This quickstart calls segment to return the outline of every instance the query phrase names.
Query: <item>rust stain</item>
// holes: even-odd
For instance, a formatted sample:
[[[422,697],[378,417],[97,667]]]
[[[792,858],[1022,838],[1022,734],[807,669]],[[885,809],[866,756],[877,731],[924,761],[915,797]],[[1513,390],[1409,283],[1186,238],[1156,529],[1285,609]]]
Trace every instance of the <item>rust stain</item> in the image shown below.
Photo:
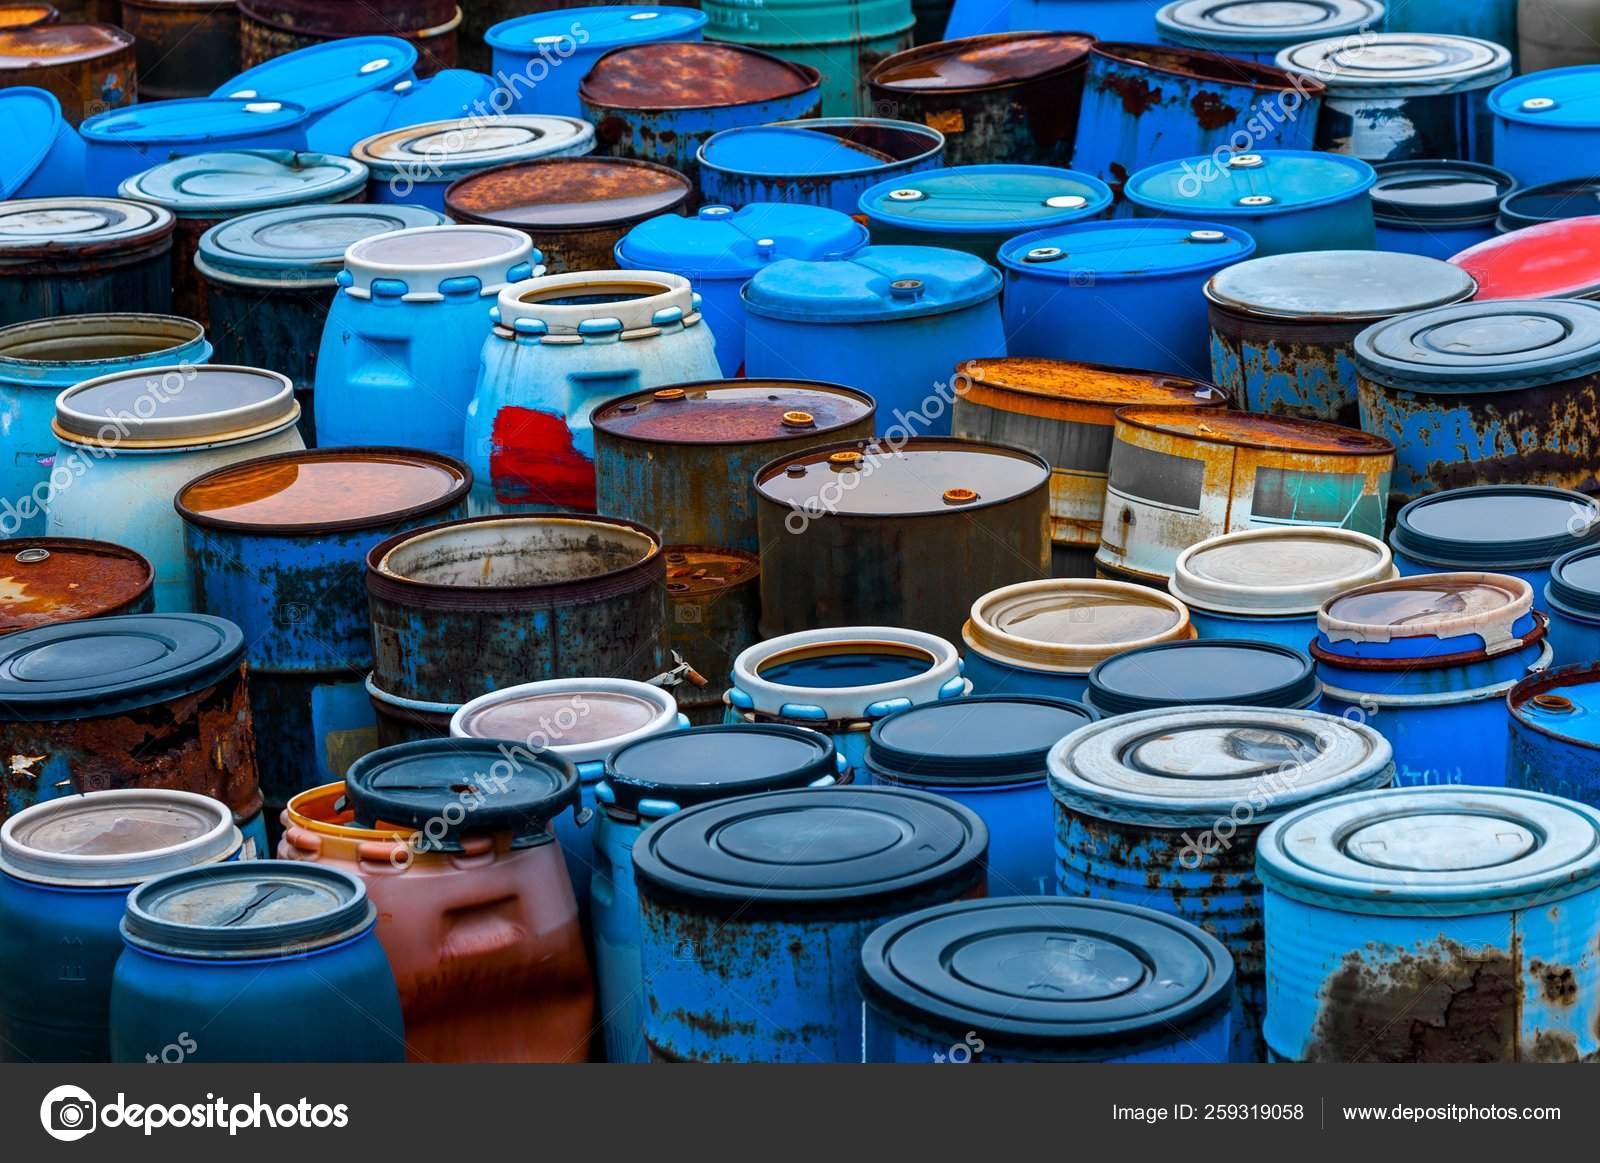
[[[450,191],[447,209],[458,219],[515,226],[528,225],[559,227],[634,220],[662,213],[677,212],[693,192],[689,179],[667,167],[630,159],[576,158],[536,160],[496,167],[462,179]]]
[[[1322,422],[1284,416],[1273,416],[1231,409],[1127,407],[1118,411],[1117,420],[1135,427],[1182,438],[1268,450],[1302,451],[1323,456],[1393,457],[1395,447],[1386,439],[1369,433]]]
[[[1171,374],[1098,364],[1025,357],[969,361],[958,368],[955,390],[967,401],[1018,413],[1109,425],[1116,409],[1130,406],[1223,408],[1229,402],[1226,393],[1209,383]]]
[[[1139,117],[1161,104],[1164,98],[1162,89],[1141,76],[1127,73],[1117,73],[1106,77],[1102,85],[1121,99],[1123,110],[1131,116]],[[1127,175],[1123,173],[1118,177],[1124,181]]]
[[[8,542],[0,554],[0,635],[49,624],[125,611],[148,593],[154,577],[150,564],[135,552],[107,544],[76,540],[43,538]],[[30,550],[47,554],[42,560],[27,560]]]
[[[1225,129],[1237,122],[1240,116],[1239,110],[1214,92],[1201,91],[1192,98],[1190,107],[1200,128],[1210,131]]]
[[[40,66],[44,62],[72,63],[130,50],[133,44],[133,38],[119,27],[96,24],[57,24],[0,28],[0,68],[26,68]]]
[[[816,86],[815,74],[809,76],[797,66],[764,53],[731,44],[712,42],[663,42],[616,49],[601,57],[580,84],[583,98],[598,106],[637,109],[682,109],[754,103],[797,94]]]
[[[30,28],[40,25],[54,23],[60,15],[53,6],[48,4],[11,4],[0,8],[0,27],[11,29]]]
[[[1143,67],[1153,71],[1198,80],[1265,91],[1281,91],[1304,87],[1308,95],[1320,96],[1325,88],[1320,82],[1309,78],[1296,78],[1284,70],[1217,53],[1124,42],[1099,42],[1092,48],[1093,53],[1110,60]]]
[[[1031,80],[1085,63],[1093,37],[1072,31],[1053,34],[1025,32],[992,34],[927,45],[892,56],[869,76],[869,83],[889,89],[925,90],[992,87]]]

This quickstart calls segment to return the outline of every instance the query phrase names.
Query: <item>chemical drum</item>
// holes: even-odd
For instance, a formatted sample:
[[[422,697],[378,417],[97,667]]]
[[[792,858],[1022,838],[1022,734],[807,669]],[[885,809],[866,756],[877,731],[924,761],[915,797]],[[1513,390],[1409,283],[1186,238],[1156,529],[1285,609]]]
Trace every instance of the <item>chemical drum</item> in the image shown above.
[[[1337,36],[1350,37],[1384,26],[1385,4],[1382,0],[1319,0],[1313,3],[1263,3],[1259,0],[1174,0],[1160,8],[1155,17],[1160,42],[1271,65],[1280,51],[1310,40]]]
[[[1594,266],[1600,259],[1600,214],[1534,224],[1470,246],[1447,258],[1479,282],[1478,299],[1519,299],[1600,298],[1600,277]]]
[[[1434,159],[1382,162],[1376,167],[1377,179],[1370,192],[1376,227],[1376,246],[1379,251],[1407,253],[1443,260],[1495,236],[1500,204],[1518,184],[1505,170],[1479,163]]]
[[[149,562],[133,550],[109,543],[67,538],[17,537],[6,538],[0,551],[0,636],[63,622],[152,611],[154,571]]]
[[[147,101],[204,96],[231,75],[240,57],[239,17],[235,0],[121,0],[119,24],[134,37],[140,98]]]
[[[111,198],[64,197],[31,199],[0,203],[0,325],[67,316],[117,312],[169,313],[172,307],[174,215],[161,207]]]
[[[1506,80],[1489,94],[1488,105],[1493,117],[1493,160],[1524,185],[1536,185],[1563,179],[1580,179],[1594,176],[1593,152],[1600,143],[1600,115],[1595,108],[1595,99],[1600,96],[1600,67],[1590,64],[1557,69],[1547,69]]]
[[[667,640],[675,674],[682,669],[685,680],[677,685],[679,704],[692,723],[702,726],[722,722],[724,715],[722,696],[731,681],[734,659],[760,638],[760,567],[757,553],[708,545],[668,544],[664,550],[668,601]]]
[[[465,17],[462,8],[448,0],[396,0],[380,8],[337,0],[239,0],[241,44],[240,59],[247,70],[306,49],[369,34],[391,33],[408,41],[417,52],[415,75],[426,78],[456,65],[458,33]],[[480,1],[471,0],[470,8]]]
[[[1556,659],[1565,665],[1600,660],[1600,548],[1592,546],[1567,553],[1551,566],[1549,583],[1537,598],[1542,598],[1541,606],[1549,615],[1550,639]]]
[[[306,125],[310,114],[296,103],[272,100],[255,101],[225,98],[195,98],[149,102],[99,113],[85,120],[80,129],[86,146],[87,194],[113,195],[124,180],[153,167],[182,157],[226,151],[271,150],[303,151],[306,147]]]
[[[1269,641],[1209,637],[1165,642],[1123,651],[1098,663],[1089,675],[1084,702],[1104,716],[1124,715],[1146,710],[1204,704],[1308,710],[1318,710],[1322,692],[1314,662],[1305,652],[1310,640],[1295,647]]]
[[[1597,705],[1596,679],[1600,666],[1591,652],[1582,656],[1583,661],[1526,677],[1507,693],[1510,733],[1506,785],[1600,807],[1600,785],[1595,758],[1600,739],[1590,720]]]
[[[0,161],[0,199],[29,198],[75,195],[84,188],[84,142],[73,125],[64,118],[59,101],[47,90],[30,86],[14,86],[0,90],[0,121],[15,149]]]
[[[1551,221],[1577,217],[1588,217],[1600,210],[1600,178],[1585,177],[1567,179],[1517,189],[1502,200],[1495,227],[1503,233]]]
[[[128,105],[139,98],[134,36],[113,24],[57,23],[45,25],[0,28],[0,86],[38,84],[56,97],[68,122],[76,125],[92,114]]]

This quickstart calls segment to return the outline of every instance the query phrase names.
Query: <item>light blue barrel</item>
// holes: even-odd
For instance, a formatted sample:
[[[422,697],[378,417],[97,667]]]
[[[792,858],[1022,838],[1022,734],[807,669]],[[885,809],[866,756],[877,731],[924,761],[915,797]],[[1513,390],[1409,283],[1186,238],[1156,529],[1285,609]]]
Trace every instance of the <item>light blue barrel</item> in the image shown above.
[[[46,89],[15,85],[0,92],[0,131],[10,146],[0,164],[0,199],[68,196],[82,192],[84,180],[84,144],[76,129],[64,118],[58,99]]]
[[[687,278],[700,299],[702,312],[716,342],[717,359],[724,376],[733,377],[743,373],[746,319],[741,293],[744,284],[767,265],[785,259],[813,261],[853,255],[869,243],[868,229],[844,213],[821,207],[752,202],[737,209],[723,204],[702,206],[695,218],[666,214],[648,219],[628,232],[617,244],[614,255],[620,269],[668,271]]]
[[[1234,959],[1217,939],[1180,919],[1128,903],[1016,896],[935,906],[889,922],[868,936],[861,953],[860,991],[864,1002],[866,1061],[874,1063],[974,1064],[1034,1062],[1217,1063],[1227,1059],[1235,981]]]
[[[1550,618],[1550,639],[1556,660],[1563,665],[1584,663],[1600,659],[1600,547],[1589,547],[1572,551],[1556,561],[1551,567],[1550,580],[1543,592],[1543,606]]]
[[[1504,786],[1505,779],[1505,696],[1524,676],[1547,668],[1552,657],[1544,615],[1532,609],[1533,591],[1525,580],[1475,571],[1405,577],[1349,590],[1325,603],[1318,615],[1319,631],[1310,648],[1323,682],[1323,709],[1377,727],[1394,747],[1397,786],[1442,785]]]
[[[1319,709],[1322,690],[1314,663],[1304,648],[1246,639],[1200,638],[1135,648],[1104,660],[1090,672],[1085,702],[1104,716],[1117,716],[1155,709],[1174,708],[1197,703],[1287,709]]]
[[[175,215],[161,207],[113,198],[73,196],[17,200],[0,204],[0,325],[72,315],[133,312],[167,314],[172,311]]]
[[[1274,1060],[1332,1062],[1578,1062],[1600,1053],[1600,970],[1590,949],[1600,907],[1600,811],[1557,798],[1511,789],[1416,788],[1353,794],[1313,804],[1272,824],[1258,843],[1257,869],[1265,894],[1267,989],[1266,1041]]]
[[[1591,652],[1580,661],[1525,678],[1508,692],[1506,702],[1509,713],[1510,745],[1507,758],[1506,785],[1542,793],[1600,807],[1600,763],[1596,762],[1600,741],[1596,712],[1600,707],[1600,686],[1596,686],[1600,663]]]
[[[1271,65],[1280,51],[1306,41],[1329,37],[1358,35],[1364,30],[1376,31],[1384,26],[1385,4],[1380,0],[1318,0],[1312,3],[1263,3],[1259,0],[1173,0],[1160,8],[1155,17],[1160,42]]]
[[[122,181],[133,175],[177,158],[219,151],[276,149],[298,151],[306,149],[306,127],[310,116],[304,108],[290,101],[219,98],[195,98],[146,102],[92,115],[79,128],[85,143],[86,193],[101,195],[113,195]]]
[[[1480,163],[1440,159],[1414,159],[1379,163],[1376,167],[1377,179],[1370,192],[1376,228],[1376,246],[1379,251],[1407,253],[1445,260],[1495,236],[1500,204],[1518,184],[1515,178],[1503,169]]]
[[[507,228],[449,225],[406,229],[360,239],[347,250],[339,288],[322,333],[315,383],[316,429],[321,446],[380,445],[412,447],[459,457],[477,357],[491,328],[489,311],[501,288],[539,272],[539,256],[525,234]]]
[[[640,903],[634,876],[633,851],[640,834],[657,820],[694,806],[758,793],[798,788],[834,786],[847,769],[830,740],[810,729],[769,724],[701,727],[667,733],[618,747],[607,762],[608,773],[595,791],[600,804],[592,888],[599,1012],[603,1015],[607,1062],[647,1062],[645,984],[642,976]]]
[[[378,132],[357,142],[349,152],[369,169],[368,198],[377,203],[424,206],[443,214],[447,189],[459,179],[501,165],[550,158],[585,156],[594,149],[594,129],[588,122],[572,117],[524,114],[466,120],[456,119],[437,120]]]
[[[1254,871],[1256,846],[1265,824],[1307,803],[1355,790],[1387,787],[1395,776],[1391,747],[1375,729],[1311,711],[1202,704],[1153,710],[1106,719],[1058,742],[1048,758],[1054,799],[1058,889],[1060,895],[1150,906],[1197,924],[1223,943],[1237,963],[1238,989],[1229,1059],[1248,1062],[1265,1059],[1261,1024],[1270,1004],[1265,992],[1261,888]]]
[[[749,376],[824,379],[841,376],[853,383],[872,384],[880,434],[950,435],[954,372],[962,360],[1006,355],[1006,339],[999,306],[1001,278],[991,266],[973,255],[948,249],[919,246],[870,246],[847,258],[831,261],[780,261],[763,268],[743,289],[747,313],[746,372]]]
[[[998,257],[1005,274],[1004,318],[1008,354],[1163,369],[1207,380],[1210,369],[1203,285],[1219,270],[1252,257],[1256,243],[1243,229],[1194,219],[1089,222],[1021,235],[1002,245]]]
[[[444,69],[424,79],[407,78],[352,99],[339,112],[339,119],[360,127],[360,133],[339,151],[348,153],[357,141],[382,131],[453,119],[466,132],[483,127],[508,111],[507,96],[489,75],[464,69]]]
[[[980,818],[949,799],[912,791],[880,788],[825,788],[773,792],[715,802],[670,815],[644,831],[633,848],[634,873],[640,900],[647,1045],[651,1061],[854,1063],[862,1060],[862,1006],[855,985],[864,939],[883,922],[920,908],[983,895],[989,836]]]
[[[1543,223],[1577,217],[1590,217],[1600,201],[1600,177],[1576,177],[1516,189],[1502,200],[1495,225],[1497,230],[1504,233]]]

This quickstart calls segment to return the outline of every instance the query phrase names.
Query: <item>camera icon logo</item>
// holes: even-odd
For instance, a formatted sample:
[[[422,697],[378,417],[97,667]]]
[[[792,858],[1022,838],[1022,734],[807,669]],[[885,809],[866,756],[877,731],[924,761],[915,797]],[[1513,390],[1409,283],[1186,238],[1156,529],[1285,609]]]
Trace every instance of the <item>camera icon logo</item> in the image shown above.
[[[97,1103],[85,1090],[73,1085],[61,1085],[50,1090],[41,1102],[40,1117],[45,1131],[57,1141],[78,1141],[95,1130],[97,1123]]]

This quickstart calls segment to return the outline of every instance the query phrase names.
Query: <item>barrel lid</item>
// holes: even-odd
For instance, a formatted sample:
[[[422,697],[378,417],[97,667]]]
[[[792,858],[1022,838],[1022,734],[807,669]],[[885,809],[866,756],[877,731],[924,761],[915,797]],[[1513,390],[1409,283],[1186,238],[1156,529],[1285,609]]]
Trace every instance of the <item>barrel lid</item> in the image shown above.
[[[444,69],[419,81],[408,78],[357,98],[341,107],[337,127],[341,133],[349,133],[345,125],[362,127],[358,133],[365,135],[378,128],[394,129],[452,118],[461,119],[481,118],[492,108],[498,82],[485,74],[464,69]],[[315,129],[312,136],[321,136]]]
[[[1311,659],[1306,653],[1274,642],[1210,638],[1160,643],[1129,650],[1099,662],[1089,674],[1088,699],[1102,714],[1117,715],[1149,709],[1209,704],[1277,708],[1300,708],[1315,698],[1321,688]]]
[[[1524,726],[1543,734],[1587,748],[1600,748],[1600,663],[1589,661],[1531,674],[1519,681],[1507,694],[1507,704],[1513,717]],[[1600,554],[1600,550],[1588,550],[1591,555]]]
[[[342,200],[360,193],[367,181],[367,168],[357,161],[333,155],[282,150],[207,153],[175,159],[129,177],[118,186],[121,197],[153,202],[179,213],[209,218],[296,203]]]
[[[1001,288],[1001,275],[982,259],[964,252],[935,247],[871,245],[846,258],[822,261],[781,260],[760,269],[744,288],[741,295],[748,311],[761,316],[811,323],[876,322],[941,314],[997,299]]]
[[[200,240],[199,255],[206,274],[276,281],[303,287],[333,285],[349,246],[362,239],[387,232],[445,224],[444,216],[426,207],[352,202],[335,205],[292,206],[260,211],[225,220],[209,229]]]
[[[963,896],[982,884],[990,835],[982,820],[971,810],[948,798],[910,790],[850,787],[777,791],[705,804],[671,816],[646,830],[634,845],[635,874],[642,894],[691,902],[693,907],[735,911],[740,918],[752,919],[770,911],[791,912],[812,908],[873,913],[897,899],[939,892]]]
[[[1504,231],[1517,230],[1543,222],[1591,216],[1600,213],[1600,177],[1590,178],[1570,178],[1515,190],[1502,201],[1497,225]]]
[[[630,159],[586,157],[548,159],[506,165],[467,175],[451,185],[446,194],[446,207],[451,217],[524,228],[558,230],[634,222],[675,210],[687,200],[694,187],[685,176],[667,167]]]
[[[1010,239],[999,250],[999,262],[1018,273],[1071,280],[1080,284],[1086,279],[1130,279],[1217,269],[1249,258],[1257,248],[1251,236],[1239,228],[1218,223],[1183,219],[1123,219],[1077,223],[1036,231]]]
[[[1021,232],[1091,218],[1103,213],[1112,203],[1111,188],[1093,176],[1062,168],[1036,165],[966,165],[901,175],[872,186],[859,197],[859,210],[874,222],[922,232],[955,234],[1003,231]]]
[[[1512,121],[1551,127],[1585,129],[1600,128],[1600,67],[1589,64],[1541,70],[1514,77],[1497,86],[1488,96],[1489,107],[1496,116]]]
[[[444,180],[503,164],[557,156],[580,156],[594,149],[594,127],[587,122],[570,116],[518,114],[498,116],[479,125],[463,129],[460,119],[449,119],[385,131],[357,142],[351,155],[381,177],[405,177],[414,182]]]
[[[1108,425],[1113,409],[1134,405],[1165,406],[1226,405],[1227,395],[1212,384],[1171,373],[1102,364],[1029,357],[970,360],[956,370],[969,383],[963,395],[971,401],[977,388],[982,392],[981,404],[995,406],[989,393],[1015,394],[1029,399],[1018,404],[1016,410],[1035,414],[1042,400],[1068,405],[1097,405],[1106,410]]]
[[[236,137],[253,137],[303,125],[310,115],[298,104],[280,100],[240,100],[224,98],[189,98],[144,102],[89,116],[79,127],[84,138],[108,145],[178,142],[223,141]]]
[[[935,42],[895,54],[879,62],[867,77],[870,85],[891,90],[959,92],[1002,88],[1021,84],[1078,66],[1086,59],[1094,38],[1086,33],[1058,31],[1013,31]]]
[[[1507,48],[1486,40],[1463,36],[1407,32],[1368,33],[1358,38],[1337,35],[1287,47],[1277,54],[1276,65],[1292,73],[1312,76],[1322,83],[1330,96],[1424,96],[1488,87],[1511,75],[1511,54]]]
[[[1117,412],[1117,423],[1208,443],[1272,450],[1289,450],[1320,455],[1374,456],[1393,455],[1393,445],[1383,437],[1329,423],[1285,416],[1275,416],[1230,409],[1125,407]]]
[[[1538,485],[1488,485],[1447,490],[1416,499],[1401,508],[1389,540],[1397,552],[1418,563],[1441,570],[1491,570],[1546,568],[1562,555],[1600,538],[1600,503],[1580,492]]]
[[[1336,899],[1341,910],[1376,914],[1437,916],[1507,911],[1548,904],[1591,889],[1600,875],[1600,814],[1593,808],[1553,796],[1511,788],[1438,786],[1367,791],[1310,804],[1272,824],[1258,842],[1256,870],[1268,890],[1318,902]]]
[[[337,531],[387,527],[445,511],[463,501],[471,487],[472,471],[455,458],[418,450],[395,448],[333,448],[295,451],[237,462],[205,473],[180,489],[174,504],[185,521],[206,527],[256,535],[310,534],[319,536]]]
[[[1590,618],[1600,618],[1600,546],[1589,546],[1568,552],[1551,566],[1551,577],[1545,596],[1547,603],[1572,610]]]
[[[1352,33],[1365,27],[1381,25],[1386,7],[1378,0],[1175,0],[1158,10],[1155,20],[1162,39],[1217,51],[1235,50],[1258,51],[1292,46],[1312,39]]]
[[[91,445],[183,446],[261,434],[299,418],[291,381],[280,373],[254,368],[226,365],[178,366],[133,369],[87,380],[62,392],[56,399],[55,429],[62,437]]]
[[[111,24],[89,23],[57,23],[24,27],[0,28],[0,69],[53,69],[88,61],[131,48],[135,37]]]
[[[1600,215],[1562,219],[1533,225],[1483,241],[1451,257],[1450,262],[1462,268],[1478,282],[1480,299],[1525,299],[1588,298],[1600,290]]]
[[[541,258],[524,232],[501,226],[448,224],[410,228],[363,238],[351,244],[345,253],[345,269],[337,278],[347,292],[370,296],[374,283],[403,284],[406,294],[431,298],[439,296],[443,283],[477,279],[481,296],[496,295],[510,283],[544,271],[542,266],[530,266]]]
[[[1139,646],[1192,637],[1194,632],[1184,605],[1161,591],[1133,584],[1099,579],[1048,579],[1015,584],[984,594],[974,602],[962,636],[968,647],[988,657],[1031,669],[1085,674],[1103,659]]]
[[[104,542],[69,538],[8,538],[0,547],[0,635],[61,622],[90,618],[122,609],[149,591],[153,581],[153,567],[135,550]]]
[[[1208,300],[1225,308],[1253,316],[1288,319],[1357,321],[1386,319],[1399,314],[1455,303],[1470,298],[1477,288],[1473,279],[1459,267],[1430,257],[1398,252],[1339,250],[1281,254],[1256,258],[1220,270],[1204,287]]]
[[[1326,600],[1345,590],[1395,576],[1390,548],[1378,539],[1351,529],[1305,527],[1240,530],[1204,540],[1184,550],[1178,557],[1168,589],[1193,609],[1250,616],[1313,616]]]
[[[1412,313],[1373,324],[1357,336],[1353,349],[1360,374],[1380,384],[1423,393],[1479,392],[1487,382],[1501,389],[1535,386],[1600,371],[1600,303],[1568,299],[1543,301],[1481,300]]]
[[[1451,644],[1447,654],[1463,654],[1469,651],[1497,653],[1521,647],[1531,637],[1535,621],[1532,615],[1532,589],[1528,582],[1512,575],[1464,571],[1404,577],[1351,589],[1328,600],[1318,612],[1319,633],[1312,647],[1318,656],[1336,660],[1412,660],[1420,662],[1440,655],[1440,643]]]
[[[611,49],[598,59],[580,83],[579,94],[585,108],[653,110],[719,108],[754,105],[817,90],[821,81],[816,70],[737,43],[708,41],[683,41],[638,44]]]
[[[556,752],[579,764],[605,759],[613,750],[632,740],[672,729],[677,722],[677,705],[671,693],[660,687],[630,680],[603,678],[572,678],[520,684],[484,694],[461,706],[452,718],[451,732],[453,736],[495,740],[516,740],[525,747]]]
[[[697,9],[681,7],[653,7],[629,4],[553,10],[518,16],[496,23],[486,31],[485,40],[491,48],[513,51],[537,51],[547,45],[552,52],[558,51],[557,46],[572,45],[571,52],[580,44],[573,32],[576,23],[585,37],[581,44],[589,52],[646,41],[690,39],[697,35],[707,22],[707,16]]]
[[[811,439],[871,419],[876,409],[870,396],[854,389],[817,381],[758,378],[687,383],[637,392],[602,405],[592,414],[592,427],[614,437],[648,443],[701,445],[762,443]]]
[[[706,601],[731,589],[755,582],[759,575],[759,554],[736,549],[711,546],[678,544],[666,546],[663,552],[665,567],[665,585],[669,601]]]
[[[834,744],[828,736],[804,727],[759,723],[695,727],[653,735],[619,747],[608,759],[604,790],[596,793],[602,802],[629,812],[638,812],[642,802],[659,804],[666,811],[758,793],[806,787],[836,778],[838,770]]]
[[[975,511],[1008,502],[1047,486],[1051,467],[1038,455],[1019,448],[956,438],[916,437],[889,447],[871,439],[820,445],[771,462],[758,471],[755,482],[761,496],[784,507],[836,516],[913,516]]]
[[[782,258],[821,260],[853,253],[868,245],[868,229],[847,215],[826,207],[753,202],[737,210],[725,205],[703,205],[694,218],[667,213],[649,219],[632,228],[617,244],[616,257],[621,267],[692,272],[697,279],[724,277],[747,278],[763,267]]]
[[[1395,770],[1391,744],[1369,725],[1314,711],[1219,704],[1149,709],[1101,721],[1057,742],[1049,754],[1050,787],[1054,798],[1067,809],[1101,819],[1166,828],[1208,827],[1220,818],[1244,827],[1264,824],[1312,800],[1391,784]],[[1249,818],[1242,822],[1233,812],[1240,803],[1251,807]]]
[[[296,956],[352,938],[372,927],[377,915],[360,878],[332,866],[295,860],[262,860],[216,864],[175,872],[147,881],[130,893],[121,928],[125,940],[133,946],[176,956],[223,960]]]
[[[56,624],[18,632],[0,639],[0,715],[9,720],[44,721],[98,716],[203,689],[237,669],[244,652],[243,634],[235,624],[220,618],[195,614],[140,614]]]
[[[58,10],[50,3],[8,3],[0,6],[0,24],[9,27],[22,27],[55,22],[59,15]]]
[[[944,136],[934,128],[909,122],[874,118],[821,118],[753,126],[735,127],[717,132],[705,141],[696,155],[701,164],[724,172],[765,176],[837,177],[935,159],[944,149]],[[899,148],[889,148],[885,138],[894,141]]]
[[[283,54],[244,71],[218,87],[212,96],[244,100],[290,100],[314,115],[325,113],[365,94],[392,86],[411,75],[419,57],[416,47],[404,39],[388,36],[359,36],[329,40]]]
[[[0,828],[0,871],[29,882],[86,887],[128,885],[180,869],[222,861],[240,849],[243,841],[227,805],[210,797],[177,790],[137,788],[91,792],[45,800],[15,813]]]
[[[873,772],[898,784],[922,785],[935,789],[954,786],[1001,785],[1043,779],[1047,755],[1059,740],[1098,718],[1098,713],[1081,703],[1042,696],[996,695],[945,700],[900,710],[872,724],[865,760]]]
[[[36,171],[54,146],[64,123],[58,98],[46,90],[29,86],[0,89],[0,131],[10,146],[0,164],[0,198],[10,198]]]
[[[122,199],[76,196],[16,200],[0,203],[0,259],[59,257],[98,251],[132,249],[170,236],[175,228],[175,216],[164,207]]]
[[[1485,164],[1447,159],[1411,159],[1376,164],[1377,179],[1369,192],[1376,220],[1387,224],[1434,225],[1460,225],[1490,223],[1496,218],[1500,201],[1518,185],[1510,173]]]
[[[1166,214],[1262,217],[1354,199],[1373,186],[1376,176],[1372,166],[1359,158],[1335,153],[1295,150],[1263,150],[1235,153],[1221,160],[1212,154],[1160,162],[1134,173],[1127,181],[1123,191],[1131,203]]]

